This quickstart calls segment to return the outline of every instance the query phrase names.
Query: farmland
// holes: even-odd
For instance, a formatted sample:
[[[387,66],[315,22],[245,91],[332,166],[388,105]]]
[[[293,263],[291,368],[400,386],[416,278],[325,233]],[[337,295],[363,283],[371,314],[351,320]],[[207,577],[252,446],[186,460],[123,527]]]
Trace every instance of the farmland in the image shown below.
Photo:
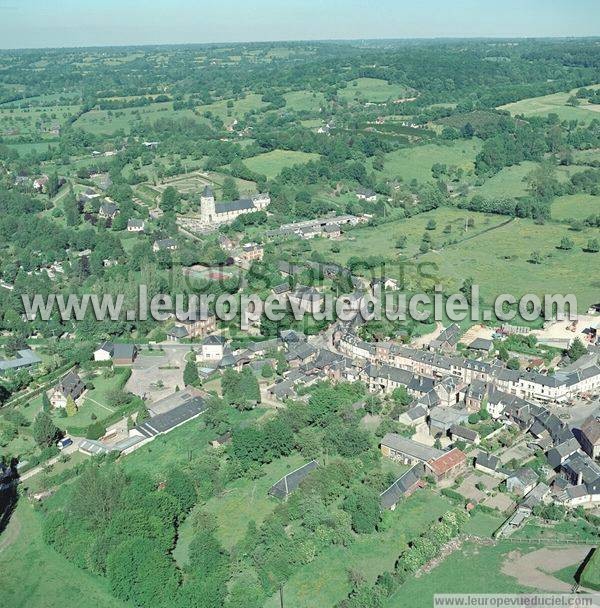
[[[543,96],[525,99],[517,102],[504,105],[499,107],[499,109],[509,111],[512,115],[537,116],[546,116],[549,114],[556,114],[560,120],[574,120],[588,123],[597,118],[598,106],[586,104],[576,107],[571,106],[567,104],[568,99],[577,91],[573,90],[568,92],[561,92]]]
[[[600,213],[600,197],[586,194],[575,194],[573,195],[566,195],[556,198],[552,204],[551,210],[553,218],[559,220],[582,220],[592,215],[596,215]]]

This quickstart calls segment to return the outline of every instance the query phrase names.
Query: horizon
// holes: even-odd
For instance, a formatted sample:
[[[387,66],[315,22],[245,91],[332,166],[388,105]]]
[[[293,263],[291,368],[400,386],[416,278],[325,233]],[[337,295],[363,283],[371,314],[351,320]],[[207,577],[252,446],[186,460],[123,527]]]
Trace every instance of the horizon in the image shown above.
[[[537,39],[594,38],[599,36],[600,8],[593,0],[579,0],[575,2],[531,0],[525,3],[509,0],[491,10],[475,0],[461,0],[451,5],[443,0],[425,0],[417,7],[405,1],[381,0],[375,7],[364,0],[332,0],[325,4],[310,0],[292,0],[282,7],[274,0],[261,0],[251,6],[236,0],[224,0],[218,5],[199,6],[190,0],[175,0],[167,4],[162,0],[104,0],[103,5],[86,6],[76,0],[65,0],[60,3],[37,0],[23,0],[18,5],[12,0],[0,0],[0,49],[7,50],[113,47],[304,42],[335,42],[393,40],[482,39]]]

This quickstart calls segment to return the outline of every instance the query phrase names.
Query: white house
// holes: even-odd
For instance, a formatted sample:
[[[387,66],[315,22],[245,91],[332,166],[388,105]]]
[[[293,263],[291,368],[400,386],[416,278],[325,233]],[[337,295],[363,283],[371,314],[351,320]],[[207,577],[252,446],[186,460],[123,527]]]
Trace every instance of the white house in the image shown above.
[[[207,360],[215,360],[219,361],[223,358],[226,341],[223,336],[213,335],[209,335],[203,340],[201,349],[202,359]]]

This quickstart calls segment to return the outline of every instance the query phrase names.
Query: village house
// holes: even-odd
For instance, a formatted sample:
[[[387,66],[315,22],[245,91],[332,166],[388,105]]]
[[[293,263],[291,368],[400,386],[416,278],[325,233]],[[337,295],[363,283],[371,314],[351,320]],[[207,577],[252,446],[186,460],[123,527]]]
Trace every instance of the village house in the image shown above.
[[[526,467],[522,467],[507,477],[506,481],[507,489],[518,496],[524,496],[530,492],[535,486],[537,484],[538,478],[537,474],[530,468]]]
[[[32,349],[22,349],[17,351],[17,355],[15,358],[7,359],[0,359],[0,375],[13,371],[18,371],[24,369],[33,370],[43,361]]]
[[[426,468],[431,472],[438,483],[445,480],[453,479],[462,471],[466,468],[466,454],[457,448],[455,448],[434,459],[429,460],[425,464]]]
[[[369,202],[377,202],[377,194],[373,190],[365,188],[359,188],[356,192],[356,196],[358,200]]]
[[[382,508],[387,509],[394,510],[397,504],[400,500],[413,494],[417,489],[426,485],[423,479],[425,476],[425,466],[421,463],[417,463],[407,471],[390,486],[380,494],[380,503]]]
[[[138,219],[129,219],[127,225],[127,232],[138,233],[144,232],[145,228],[145,224],[144,220]]]
[[[497,456],[481,451],[475,459],[475,469],[497,478],[502,479],[506,479],[508,475],[506,471],[503,469],[501,461]]]
[[[224,355],[226,340],[223,336],[215,335],[208,335],[203,341],[201,347],[201,356],[203,360],[214,361],[220,361]]]
[[[174,251],[178,249],[178,245],[176,241],[170,237],[166,239],[160,239],[155,241],[153,245],[153,252],[156,253],[162,251]]]
[[[454,442],[463,442],[474,445],[479,445],[480,441],[480,437],[479,433],[473,430],[460,425],[452,424],[449,430],[450,439]]]
[[[104,201],[100,206],[98,214],[101,219],[110,220],[114,219],[119,212],[118,206],[114,202],[108,201]]]
[[[600,415],[593,415],[589,417],[582,423],[580,431],[580,442],[583,449],[590,457],[596,459],[600,457]]]
[[[394,433],[387,433],[381,441],[380,445],[381,453],[386,457],[400,462],[404,464],[414,465],[420,462],[425,464],[429,461],[434,460],[442,456],[444,452],[438,449],[415,441]]]
[[[99,348],[94,351],[94,360],[98,362],[101,361],[112,361],[114,365],[130,365],[134,361],[137,354],[137,349],[135,345],[131,344],[114,343],[107,341],[101,344]]]
[[[333,239],[341,237],[341,227],[337,224],[326,225],[323,231],[324,235],[329,239]]]
[[[47,185],[50,178],[46,175],[42,175],[42,176],[38,178],[33,181],[33,187],[36,191],[41,192],[45,191]]]
[[[238,257],[239,260],[245,262],[262,261],[264,254],[264,248],[260,245],[256,243],[247,243],[242,246],[242,250]]]
[[[460,328],[457,324],[453,323],[441,332],[438,337],[430,342],[429,346],[431,350],[440,350],[444,352],[451,352],[455,351],[459,342],[462,332]]]
[[[70,396],[75,402],[84,392],[86,387],[79,375],[75,371],[71,371],[62,377],[51,393],[50,400],[51,405],[55,408],[65,408],[67,401]]]

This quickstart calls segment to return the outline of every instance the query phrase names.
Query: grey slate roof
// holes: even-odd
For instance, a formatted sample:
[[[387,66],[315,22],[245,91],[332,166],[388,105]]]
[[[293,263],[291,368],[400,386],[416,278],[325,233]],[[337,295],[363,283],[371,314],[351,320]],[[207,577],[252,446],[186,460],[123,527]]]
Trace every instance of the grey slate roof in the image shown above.
[[[254,202],[250,199],[239,199],[241,200],[226,202],[219,202],[215,203],[215,212],[218,214],[239,211],[245,210],[256,209]]]
[[[383,508],[390,508],[396,504],[421,478],[425,476],[425,467],[423,463],[418,463],[407,471],[390,486],[385,491],[380,494],[380,503]]]
[[[42,361],[40,357],[31,349],[23,349],[17,351],[17,357],[14,359],[4,359],[0,360],[0,372],[12,370],[16,370],[36,365]]]
[[[269,490],[268,493],[278,498],[285,498],[292,492],[298,488],[300,484],[307,476],[313,470],[318,467],[318,461],[314,460],[288,474],[275,483]]]
[[[194,397],[183,404],[168,411],[154,417],[133,428],[146,437],[150,438],[169,431],[181,424],[197,416],[207,409],[207,405],[204,399],[200,397]]]
[[[387,433],[381,441],[381,445],[386,446],[409,457],[425,462],[438,458],[444,454],[443,451],[412,440],[394,433]]]

